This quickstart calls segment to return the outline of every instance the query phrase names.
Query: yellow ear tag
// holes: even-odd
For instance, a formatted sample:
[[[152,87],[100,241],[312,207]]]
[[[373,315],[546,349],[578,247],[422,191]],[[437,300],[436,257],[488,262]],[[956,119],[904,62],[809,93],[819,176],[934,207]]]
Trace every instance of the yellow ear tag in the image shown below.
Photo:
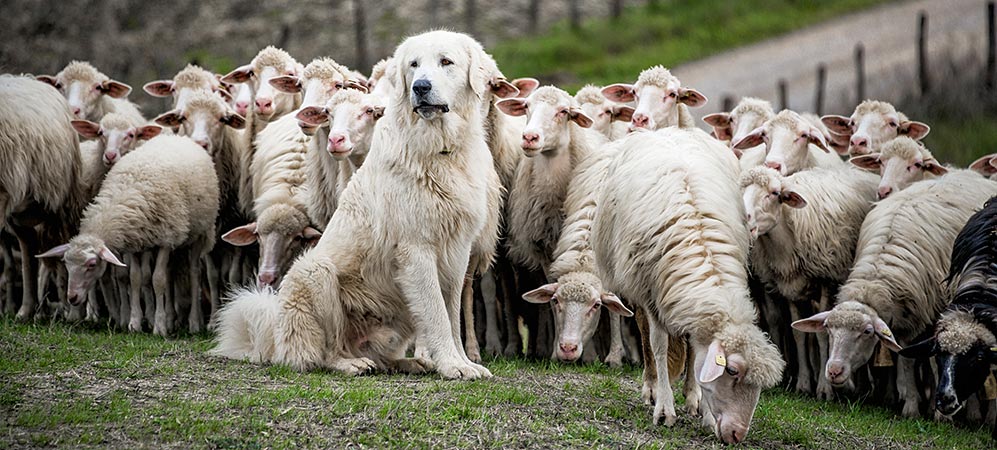
[[[881,334],[888,337],[891,337],[892,335],[891,331],[887,328],[882,328],[880,331]]]
[[[991,347],[989,350],[993,352],[997,352],[997,347]]]
[[[726,367],[726,361],[725,356],[721,354],[717,354],[715,360],[716,365],[724,367]]]

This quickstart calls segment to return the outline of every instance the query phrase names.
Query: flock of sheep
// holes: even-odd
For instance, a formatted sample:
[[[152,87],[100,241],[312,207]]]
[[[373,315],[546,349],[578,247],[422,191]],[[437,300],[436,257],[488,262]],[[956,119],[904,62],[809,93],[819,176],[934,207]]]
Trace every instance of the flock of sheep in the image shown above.
[[[303,66],[283,50],[267,46],[248,64],[221,76],[189,64],[172,79],[147,83],[147,94],[173,98],[174,108],[150,121],[126,98],[131,89],[84,62],[72,62],[55,76],[0,76],[0,210],[3,214],[3,311],[25,320],[52,313],[68,320],[106,320],[123,329],[167,335],[212,329],[217,335],[216,355],[307,370],[437,372],[447,378],[470,379],[492,376],[480,363],[479,334],[490,354],[526,352],[566,361],[594,359],[597,346],[611,365],[627,357],[645,363],[641,397],[654,407],[654,423],[677,421],[671,382],[684,373],[686,409],[726,443],[744,441],[761,390],[781,383],[785,366],[796,390],[827,398],[884,389],[895,394],[905,416],[931,414],[930,396],[942,414],[994,421],[993,396],[982,388],[997,357],[997,201],[982,207],[997,191],[997,156],[983,157],[968,170],[942,165],[919,140],[930,130],[881,101],[864,101],[850,117],[775,112],[769,102],[746,97],[732,111],[705,116],[712,135],[698,129],[689,110],[708,100],[658,65],[640,73],[635,83],[583,88],[575,95],[529,78],[508,81],[478,43],[464,34],[434,31],[407,39],[367,77],[324,57]],[[641,343],[630,332],[634,311]]]

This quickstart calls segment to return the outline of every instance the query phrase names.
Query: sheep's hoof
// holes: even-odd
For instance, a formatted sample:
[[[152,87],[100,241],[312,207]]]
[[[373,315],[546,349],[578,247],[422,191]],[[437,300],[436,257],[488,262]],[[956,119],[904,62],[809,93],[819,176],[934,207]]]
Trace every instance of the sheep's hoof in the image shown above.
[[[612,352],[608,354],[604,362],[610,367],[617,368],[622,367],[622,352]]]
[[[507,357],[515,357],[518,353],[517,347],[514,342],[505,347],[503,354]]]
[[[805,394],[809,394],[813,392],[811,386],[810,382],[809,377],[805,377],[801,376],[797,381],[795,388],[796,392]]]
[[[22,308],[16,315],[16,320],[20,322],[28,322],[32,320],[33,316],[32,311]]]
[[[902,416],[908,418],[915,418],[920,417],[919,409],[916,401],[909,401],[905,403],[902,412]]]
[[[128,327],[128,331],[133,332],[139,333],[143,332],[141,319],[135,320],[137,319],[133,319],[129,322]]]
[[[834,390],[828,382],[822,380],[818,383],[817,394],[816,392],[818,400],[829,401],[834,398]]]
[[[673,412],[669,413],[669,412],[664,411],[664,406],[660,406],[655,408],[654,420],[653,421],[655,425],[664,425],[668,427],[672,427],[677,421],[677,415]]]
[[[466,349],[466,353],[469,360],[475,363],[480,363],[481,359],[480,350],[475,347]]]
[[[444,378],[451,379],[468,380],[482,378],[490,378],[493,374],[486,368],[477,364],[469,364],[457,362],[442,362],[437,365],[437,370]]]
[[[403,358],[391,362],[392,363],[394,371],[401,373],[412,374],[424,374],[433,370],[434,366],[430,360],[422,358]]]
[[[332,362],[331,368],[349,375],[355,376],[374,371],[377,367],[373,361],[367,358],[364,357],[360,358],[344,358]]]
[[[641,391],[641,399],[643,400],[644,404],[649,406],[654,404],[656,398],[655,393],[654,381],[645,381],[642,386]]]
[[[501,342],[498,336],[490,336],[486,334],[486,341],[485,350],[486,354],[494,357],[500,355],[502,352],[502,347]]]
[[[199,320],[190,320],[188,326],[191,334],[199,334],[204,332],[205,330],[203,322]]]

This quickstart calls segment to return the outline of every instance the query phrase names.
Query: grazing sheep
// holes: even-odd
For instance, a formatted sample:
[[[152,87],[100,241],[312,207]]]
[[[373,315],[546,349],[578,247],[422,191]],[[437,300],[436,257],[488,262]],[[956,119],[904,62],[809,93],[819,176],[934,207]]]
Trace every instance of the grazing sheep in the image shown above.
[[[841,158],[835,153],[831,153],[822,130],[808,119],[793,111],[783,110],[754,130],[731,144],[735,151],[748,149],[764,144],[765,148],[764,165],[776,170],[784,176],[815,167],[835,167],[843,165]]]
[[[574,98],[579,104],[583,112],[593,120],[591,128],[605,136],[607,140],[611,141],[621,138],[627,134],[627,129],[635,108],[630,106],[613,102],[603,96],[599,87],[592,85],[586,85],[577,92]]]
[[[992,180],[997,180],[997,153],[986,155],[974,161],[969,167],[972,170],[976,171],[982,175],[988,177]]]
[[[647,311],[651,345],[658,372],[667,373],[668,334],[687,337],[695,359],[696,384],[702,387],[702,404],[695,389],[685,399],[691,412],[701,409],[704,424],[726,443],[744,441],[761,391],[780,382],[784,363],[777,349],[756,325],[757,313],[749,295],[746,269],[749,235],[744,223],[738,183],[739,164],[728,148],[698,129],[667,128],[653,133],[639,133],[628,138],[609,168],[606,184],[598,198],[591,237],[598,271],[607,289],[629,299]],[[654,421],[671,425],[676,421],[672,392],[666,377],[658,377],[655,395]]]
[[[382,121],[388,125],[376,128],[372,151],[341,197],[339,206],[317,246],[295,261],[276,293],[241,293],[221,311],[214,328],[220,332],[214,354],[286,364],[297,370],[324,368],[355,374],[375,368],[418,373],[433,368],[445,378],[478,378],[491,376],[489,370],[468,360],[459,344],[460,295],[472,248],[477,240],[494,241],[497,230],[486,230],[489,215],[488,198],[501,190],[484,140],[480,103],[487,80],[480,63],[486,56],[479,43],[464,34],[434,31],[406,39],[396,50],[395,61],[403,61],[389,75],[397,88]],[[427,345],[431,361],[403,358],[408,342],[417,331]]]
[[[79,234],[67,243],[56,247],[38,256],[63,258],[69,273],[68,301],[72,305],[79,305],[109,264],[124,266],[114,252],[132,254],[157,248],[153,281],[156,304],[154,333],[164,336],[169,335],[174,307],[170,302],[168,265],[171,253],[179,248],[190,247],[188,264],[191,293],[190,330],[197,333],[203,325],[199,300],[200,286],[200,259],[213,247],[218,201],[218,182],[210,156],[189,138],[174,136],[159,136],[145,143],[115,165],[108,174],[97,196],[84,213]],[[142,309],[135,283],[140,279],[133,275],[129,330],[141,331]],[[130,269],[134,275],[138,269],[133,265]]]
[[[942,286],[950,260],[950,250],[957,234],[978,206],[997,193],[997,182],[990,181],[973,172],[961,170],[930,180],[921,181],[880,201],[868,214],[860,231],[854,264],[847,281],[840,289],[833,309],[793,323],[794,328],[807,332],[827,332],[830,340],[830,350],[825,372],[828,379],[836,387],[850,381],[850,374],[869,361],[877,343],[896,351],[929,328],[949,300]],[[918,416],[919,393],[916,387],[913,361],[901,358],[897,371],[897,388],[903,403],[903,416]]]
[[[935,408],[942,414],[950,416],[958,412],[972,395],[980,391],[991,372],[991,366],[997,358],[997,287],[994,283],[997,278],[997,197],[989,199],[983,208],[971,217],[956,238],[952,251],[951,263],[946,282],[954,294],[951,303],[941,315],[930,338],[903,349],[900,354],[906,357],[926,358],[934,355],[940,372],[935,396]],[[997,426],[992,435],[997,436]]]
[[[55,87],[67,98],[68,104],[75,118],[99,122],[107,113],[117,113],[122,115],[134,126],[141,126],[146,122],[136,106],[124,98],[131,92],[131,87],[123,83],[113,80],[99,71],[87,62],[72,61],[64,69],[54,76],[43,75],[36,78],[40,81],[45,82]]]
[[[639,129],[656,130],[671,126],[677,126],[683,128],[692,128],[696,125],[687,107],[698,107],[707,104],[707,98],[694,89],[682,87],[681,82],[661,65],[652,67],[641,72],[635,84],[614,84],[603,88],[602,92],[605,97],[614,102],[625,103],[636,101],[636,107],[632,114],[630,129]]]
[[[219,76],[196,65],[189,64],[174,76],[172,80],[158,80],[147,83],[143,86],[143,90],[151,96],[164,98],[174,97],[173,109],[183,109],[190,94],[197,91],[205,91],[217,93],[227,100],[230,96],[220,81]]]
[[[798,304],[809,301],[815,292],[819,294],[818,313],[830,308],[829,290],[846,280],[854,258],[855,246],[863,220],[872,206],[878,181],[875,175],[844,166],[834,169],[817,168],[785,177],[768,167],[755,167],[741,174],[741,184],[749,232],[754,241],[749,258],[751,269],[767,287],[769,291],[776,291],[789,302],[792,321],[802,320]],[[811,392],[811,375],[803,332],[795,331],[794,336],[798,360],[797,391]],[[833,394],[824,376],[818,375],[818,395],[827,398]],[[821,367],[826,359],[822,342]]]
[[[851,117],[832,115],[826,115],[821,119],[830,131],[848,140],[848,146],[847,153],[853,156],[865,155],[878,151],[879,145],[899,136],[906,136],[916,140],[921,140],[929,133],[930,127],[923,123],[909,120],[904,114],[897,111],[894,106],[886,102],[871,100],[865,100],[857,106]]]
[[[927,148],[917,141],[905,136],[900,136],[881,145],[878,153],[863,155],[851,158],[850,162],[857,167],[872,171],[878,171],[881,175],[878,191],[879,199],[884,199],[892,193],[905,189],[913,183],[926,179],[931,179],[948,173],[948,169],[940,165]]]
[[[44,83],[22,76],[0,75],[0,161],[0,209],[3,219],[0,225],[16,237],[21,253],[22,301],[16,317],[21,320],[32,319],[36,313],[36,302],[38,270],[34,256],[41,249],[63,242],[75,233],[79,216],[86,203],[86,194],[81,172],[82,166],[78,137],[71,124],[73,116],[65,98],[55,89]]]

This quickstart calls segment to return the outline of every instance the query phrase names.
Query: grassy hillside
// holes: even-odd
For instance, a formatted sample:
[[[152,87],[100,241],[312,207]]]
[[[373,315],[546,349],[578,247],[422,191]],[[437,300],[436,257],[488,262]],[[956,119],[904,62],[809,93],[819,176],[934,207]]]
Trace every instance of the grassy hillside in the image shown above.
[[[687,61],[703,58],[727,49],[755,42],[842,14],[886,2],[882,0],[749,0],[727,1],[689,0],[662,0],[657,7],[644,6],[628,8],[618,21],[600,19],[585,21],[580,31],[571,31],[566,23],[560,23],[544,34],[507,41],[490,49],[508,77],[534,76],[546,83],[556,84],[572,90],[586,83],[605,84],[635,79],[640,70],[656,64],[662,64],[668,67]]]

